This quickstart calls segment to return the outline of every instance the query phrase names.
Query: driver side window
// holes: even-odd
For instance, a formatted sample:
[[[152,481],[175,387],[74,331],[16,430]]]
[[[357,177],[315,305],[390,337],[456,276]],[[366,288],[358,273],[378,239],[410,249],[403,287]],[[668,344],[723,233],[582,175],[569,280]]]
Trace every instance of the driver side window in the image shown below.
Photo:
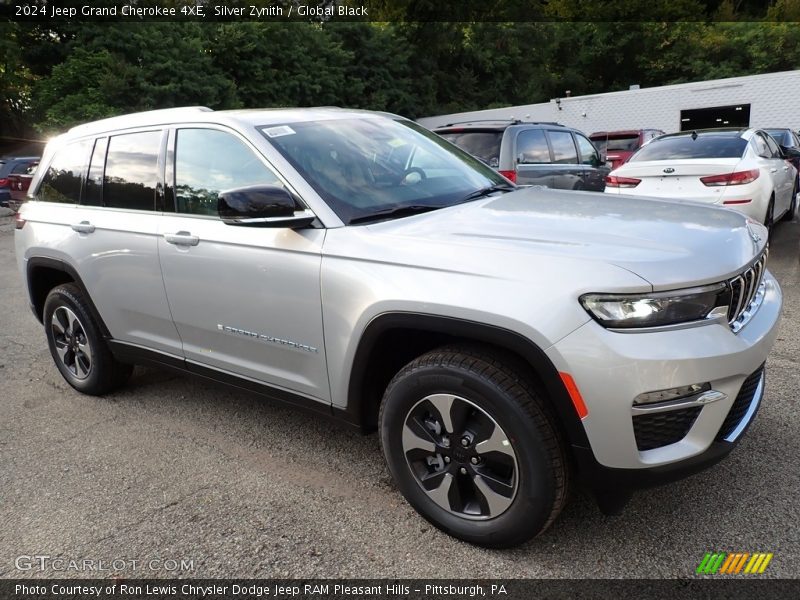
[[[247,145],[230,133],[212,129],[191,128],[177,130],[175,162],[175,193],[178,213],[209,215],[217,215],[217,206],[218,196],[221,191],[255,185],[281,185],[278,178]]]

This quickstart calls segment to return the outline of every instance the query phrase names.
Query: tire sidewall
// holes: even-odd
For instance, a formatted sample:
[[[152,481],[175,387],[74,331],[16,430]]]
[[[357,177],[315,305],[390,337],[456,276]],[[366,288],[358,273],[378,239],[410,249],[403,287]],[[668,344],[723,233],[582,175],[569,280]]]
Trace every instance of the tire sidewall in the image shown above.
[[[489,546],[502,546],[513,545],[534,536],[544,528],[552,512],[556,494],[556,483],[550,459],[535,422],[520,406],[490,382],[466,370],[458,372],[452,367],[436,366],[418,367],[404,376],[398,376],[390,385],[384,398],[381,425],[381,438],[387,463],[396,483],[410,504],[428,521],[450,534],[471,542]],[[402,446],[402,430],[407,414],[415,404],[425,397],[437,393],[445,393],[463,397],[487,412],[507,434],[515,452],[517,461],[518,488],[511,506],[498,517],[484,520],[466,519],[455,515],[437,505],[421,488],[407,464]]]
[[[80,302],[79,291],[62,286],[51,291],[45,302],[43,313],[43,320],[49,348],[55,364],[63,377],[76,390],[86,393],[93,393],[101,385],[102,371],[108,366],[104,364],[102,348],[105,343],[92,317],[84,308]],[[56,351],[55,341],[51,323],[54,311],[61,306],[67,307],[75,313],[81,323],[92,353],[90,373],[85,379],[77,379],[63,363]]]

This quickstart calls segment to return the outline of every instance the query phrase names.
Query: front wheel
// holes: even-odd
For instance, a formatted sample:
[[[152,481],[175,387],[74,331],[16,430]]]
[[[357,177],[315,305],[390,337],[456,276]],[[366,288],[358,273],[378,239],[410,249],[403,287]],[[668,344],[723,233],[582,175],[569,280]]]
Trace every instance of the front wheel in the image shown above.
[[[43,318],[50,352],[57,367],[64,378],[72,387],[81,392],[92,395],[102,395],[114,390],[125,382],[131,374],[133,367],[116,361],[111,353],[89,308],[87,300],[79,287],[73,284],[63,284],[51,290],[45,301]]]
[[[432,524],[455,537],[487,547],[508,547],[522,543],[544,531],[560,513],[566,498],[568,486],[568,466],[563,444],[538,392],[529,381],[500,357],[479,348],[463,347],[446,347],[421,356],[402,369],[389,384],[383,398],[380,417],[382,447],[390,470],[400,490],[411,505]]]

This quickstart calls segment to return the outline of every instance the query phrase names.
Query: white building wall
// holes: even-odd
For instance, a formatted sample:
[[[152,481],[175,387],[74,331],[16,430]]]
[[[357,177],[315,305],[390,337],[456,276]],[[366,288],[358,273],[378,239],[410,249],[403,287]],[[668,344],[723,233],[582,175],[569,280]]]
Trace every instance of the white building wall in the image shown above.
[[[528,121],[555,121],[586,132],[647,128],[661,129],[668,133],[680,130],[680,110],[742,104],[751,104],[750,127],[790,127],[797,130],[800,126],[800,70],[791,71],[616,92],[592,95],[560,98],[560,107],[555,99],[544,103],[421,118],[419,122],[428,128],[477,119],[506,119],[515,118]]]

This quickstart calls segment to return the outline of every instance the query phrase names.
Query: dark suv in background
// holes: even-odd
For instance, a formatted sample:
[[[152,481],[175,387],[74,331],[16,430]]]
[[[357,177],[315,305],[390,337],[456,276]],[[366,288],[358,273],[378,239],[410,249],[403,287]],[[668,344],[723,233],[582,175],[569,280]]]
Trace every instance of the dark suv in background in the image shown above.
[[[483,161],[509,179],[520,185],[540,185],[552,188],[578,190],[604,191],[604,177],[611,171],[597,149],[583,132],[556,123],[546,122],[533,122],[512,121],[474,121],[462,123],[453,123],[434,129],[436,133]]]

